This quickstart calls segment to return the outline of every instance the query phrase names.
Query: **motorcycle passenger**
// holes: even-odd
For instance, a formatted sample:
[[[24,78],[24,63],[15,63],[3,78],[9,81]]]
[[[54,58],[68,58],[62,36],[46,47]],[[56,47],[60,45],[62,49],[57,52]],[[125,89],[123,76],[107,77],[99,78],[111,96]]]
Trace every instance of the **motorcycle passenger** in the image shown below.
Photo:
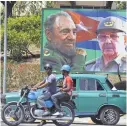
[[[63,115],[63,114],[60,107],[59,102],[59,100],[63,100],[64,101],[66,99],[70,99],[71,94],[72,96],[73,85],[73,81],[71,77],[70,78],[69,73],[71,69],[69,65],[63,65],[61,69],[64,80],[63,83],[63,87],[59,89],[59,92],[51,96],[51,98],[57,110],[57,112],[53,114],[54,116]]]
[[[43,88],[43,92],[42,95],[37,98],[37,104],[39,109],[40,107],[40,109],[44,107],[45,109],[45,111],[42,116],[46,116],[51,114],[50,113],[46,107],[45,102],[45,100],[49,100],[47,99],[51,98],[52,95],[56,93],[56,78],[54,74],[52,74],[52,65],[50,64],[46,64],[44,67],[45,70],[47,74],[47,77],[41,82],[35,85],[32,89],[33,90],[34,90],[38,89]]]

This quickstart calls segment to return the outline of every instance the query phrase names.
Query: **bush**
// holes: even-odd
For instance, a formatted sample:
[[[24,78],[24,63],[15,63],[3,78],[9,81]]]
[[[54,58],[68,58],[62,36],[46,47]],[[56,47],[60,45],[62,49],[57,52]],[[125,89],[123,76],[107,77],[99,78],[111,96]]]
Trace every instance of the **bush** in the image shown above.
[[[23,56],[26,55],[28,55],[29,51],[28,49],[31,44],[33,44],[39,47],[40,45],[41,28],[41,20],[40,16],[32,16],[28,17],[24,17],[12,18],[8,18],[7,35],[8,41],[7,39],[8,43],[8,48],[7,48],[10,53],[10,55],[13,59],[13,60],[17,61],[21,61]],[[2,40],[2,49],[3,51],[4,34],[4,28],[2,24],[2,38],[1,36]]]
[[[23,87],[25,85],[33,86],[34,85],[41,81],[42,81],[45,76],[45,74],[40,72],[40,66],[39,64],[23,63],[18,64],[16,63],[11,63],[11,62],[7,64],[7,73],[6,77],[7,91],[14,90],[22,89],[20,88]],[[3,70],[3,64],[1,65],[2,67],[2,72]],[[0,75],[3,75],[3,71],[2,74]]]

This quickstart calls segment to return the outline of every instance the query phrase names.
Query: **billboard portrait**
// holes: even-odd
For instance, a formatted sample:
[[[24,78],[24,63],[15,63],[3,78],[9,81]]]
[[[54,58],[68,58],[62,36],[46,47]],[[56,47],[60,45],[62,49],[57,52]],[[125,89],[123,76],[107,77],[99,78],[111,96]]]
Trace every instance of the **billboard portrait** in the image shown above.
[[[127,46],[126,41],[126,10],[118,11],[114,10],[80,9],[43,9],[42,12],[42,20],[41,55],[41,71],[43,71],[43,68],[46,63],[50,63],[53,67],[53,71],[60,74],[60,70],[63,65],[67,64],[71,66],[71,73],[86,73],[90,72],[115,73],[126,73],[126,59],[127,55],[126,46]]]

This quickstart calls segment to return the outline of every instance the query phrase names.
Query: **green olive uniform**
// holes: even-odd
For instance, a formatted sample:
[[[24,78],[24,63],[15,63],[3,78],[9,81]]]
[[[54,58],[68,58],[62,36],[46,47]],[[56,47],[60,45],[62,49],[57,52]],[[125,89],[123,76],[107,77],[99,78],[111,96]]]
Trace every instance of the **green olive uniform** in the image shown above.
[[[84,72],[84,67],[86,59],[86,52],[85,50],[81,48],[77,48],[76,50],[76,54],[72,57],[69,57],[63,54],[59,51],[55,49],[53,49],[53,47],[51,45],[47,44],[44,49],[44,53],[42,61],[42,65],[46,65],[44,64],[49,63],[53,66],[53,71],[58,72],[60,73],[60,69],[63,65],[67,64],[70,65],[71,69],[71,73],[80,73]]]
[[[91,71],[106,72],[124,72],[122,73],[127,72],[126,61],[127,63],[127,54],[123,54],[125,55],[119,56],[115,59],[109,63],[107,63],[109,64],[105,66],[104,64],[103,57],[101,57],[95,60],[88,63],[87,62],[85,66],[86,70],[87,71]]]

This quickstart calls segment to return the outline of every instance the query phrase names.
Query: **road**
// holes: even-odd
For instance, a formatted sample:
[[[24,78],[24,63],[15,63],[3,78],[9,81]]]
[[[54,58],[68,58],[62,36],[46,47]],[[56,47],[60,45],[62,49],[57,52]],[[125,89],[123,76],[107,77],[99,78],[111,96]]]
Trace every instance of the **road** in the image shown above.
[[[102,125],[97,125],[92,122],[90,118],[82,118],[78,119],[80,118],[75,118],[74,123],[70,126],[86,126],[90,125],[91,126],[96,126],[94,125],[99,126],[104,126]],[[126,115],[122,117],[121,117],[119,122],[118,122],[117,126],[126,126],[127,125],[126,120]],[[34,122],[36,123],[28,123],[30,124],[23,123],[18,126],[37,126],[39,123],[39,121]],[[54,126],[56,125],[50,122],[52,121],[47,121],[49,122],[45,125],[43,126]],[[1,126],[8,126],[4,123],[3,123],[2,119],[1,121]]]

